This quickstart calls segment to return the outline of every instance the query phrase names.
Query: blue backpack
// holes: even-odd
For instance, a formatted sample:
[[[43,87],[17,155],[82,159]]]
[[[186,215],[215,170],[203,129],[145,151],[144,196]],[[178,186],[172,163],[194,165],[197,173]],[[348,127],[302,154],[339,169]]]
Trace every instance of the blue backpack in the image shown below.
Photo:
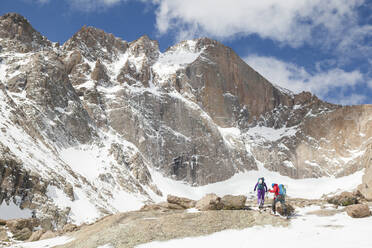
[[[279,189],[279,195],[281,195],[285,196],[286,194],[286,189],[283,184],[280,184],[278,185]]]
[[[264,178],[259,178],[258,181],[258,189],[260,190],[264,190]],[[262,182],[260,185],[259,181],[262,180]]]

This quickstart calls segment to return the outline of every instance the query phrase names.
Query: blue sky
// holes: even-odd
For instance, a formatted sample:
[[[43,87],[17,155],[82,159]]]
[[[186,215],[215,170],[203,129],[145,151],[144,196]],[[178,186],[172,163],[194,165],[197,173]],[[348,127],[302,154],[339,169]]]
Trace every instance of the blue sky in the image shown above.
[[[0,0],[0,13],[17,12],[26,17],[36,29],[52,41],[63,43],[84,25],[97,27],[128,41],[134,40],[145,34],[159,41],[161,51],[181,40],[199,37],[209,37],[217,40],[234,49],[246,62],[272,82],[295,92],[310,91],[322,99],[330,102],[344,104],[372,104],[372,0],[260,0],[115,0]]]

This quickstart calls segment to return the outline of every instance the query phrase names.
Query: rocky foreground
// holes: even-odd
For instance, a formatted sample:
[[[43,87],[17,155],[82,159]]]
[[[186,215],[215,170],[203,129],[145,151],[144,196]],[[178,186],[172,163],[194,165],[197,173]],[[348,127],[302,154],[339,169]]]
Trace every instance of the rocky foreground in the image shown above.
[[[285,218],[282,208],[278,202],[277,210],[280,215],[272,215],[271,210],[271,200],[267,200],[265,207],[259,211],[254,200],[249,200],[244,196],[237,196],[227,195],[223,197],[219,197],[214,194],[208,194],[197,202],[186,198],[168,195],[166,202],[155,204],[145,205],[140,210],[111,215],[105,217],[92,224],[77,226],[69,223],[62,229],[55,232],[34,228],[39,224],[37,218],[20,220],[0,221],[0,238],[3,246],[7,247],[13,245],[21,240],[32,241],[43,240],[64,235],[70,237],[74,240],[58,247],[62,248],[94,248],[110,244],[115,248],[134,247],[138,245],[155,241],[164,241],[188,237],[202,236],[229,229],[244,229],[248,227],[270,225],[276,227],[288,227],[291,223],[291,219],[300,216],[295,209],[318,206],[318,210],[306,213],[322,217],[332,216],[344,212],[353,218],[371,217],[372,202],[368,202],[359,192],[344,192],[339,195],[317,200],[297,199],[287,199],[287,205],[291,218]]]

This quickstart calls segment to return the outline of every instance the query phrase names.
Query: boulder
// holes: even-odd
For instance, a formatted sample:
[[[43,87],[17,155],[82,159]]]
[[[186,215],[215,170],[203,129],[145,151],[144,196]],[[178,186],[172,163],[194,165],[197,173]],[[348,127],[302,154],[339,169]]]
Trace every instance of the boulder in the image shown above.
[[[355,204],[359,203],[358,202],[358,196],[350,192],[343,192],[339,195],[327,198],[327,202],[336,205],[343,206],[347,206]]]
[[[6,225],[13,234],[17,232],[18,231],[25,229],[23,228],[28,228],[29,230],[33,230],[33,228],[39,225],[39,220],[35,218],[32,218],[28,219],[15,219],[6,221]]]
[[[41,236],[39,240],[43,240],[53,238],[54,238],[58,235],[56,233],[49,230],[49,231],[46,232],[42,235]]]
[[[40,240],[41,236],[45,233],[45,231],[41,229],[39,230],[38,230],[32,233],[32,234],[27,241],[30,242],[32,242]]]
[[[192,200],[187,198],[174,196],[172,195],[168,195],[167,198],[167,202],[170,203],[178,205],[184,208],[185,209],[191,208],[195,207],[196,201]]]
[[[234,196],[232,195],[224,195],[226,196],[222,197],[221,201],[224,210],[236,210],[243,209],[245,206],[245,204],[247,197],[243,195]]]
[[[286,213],[285,213],[281,203],[279,203],[281,202],[277,203],[276,210],[280,215],[284,216],[288,216],[293,215],[295,210],[293,206],[287,203],[285,203],[286,209]]]
[[[0,219],[0,226],[2,226],[6,225],[7,221],[2,219]]]
[[[76,231],[78,228],[76,225],[69,223],[70,224],[66,224],[63,228],[62,230],[63,232],[63,233]]]
[[[221,202],[221,198],[219,197],[215,194],[211,193],[206,195],[201,199],[198,201],[197,201],[195,206],[198,210],[202,211],[213,210],[219,210],[223,209],[223,205]]]
[[[360,218],[367,217],[371,216],[371,212],[368,206],[369,205],[361,204],[355,204],[357,205],[353,205],[346,207],[346,211],[348,215],[354,218]]]
[[[15,240],[19,240],[24,241],[30,238],[32,234],[32,232],[28,227],[24,227],[23,229],[15,231],[14,233],[13,231],[13,237]]]

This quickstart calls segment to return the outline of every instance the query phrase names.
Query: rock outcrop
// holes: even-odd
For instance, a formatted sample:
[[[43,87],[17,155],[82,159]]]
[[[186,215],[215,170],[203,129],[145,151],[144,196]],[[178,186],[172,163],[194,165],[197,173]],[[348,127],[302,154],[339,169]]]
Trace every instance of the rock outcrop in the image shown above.
[[[196,201],[183,197],[174,196],[172,195],[168,195],[167,198],[167,202],[170,203],[179,205],[186,209],[195,207]]]
[[[339,195],[334,196],[327,199],[328,203],[334,204],[340,206],[347,206],[355,204],[359,203],[358,202],[358,197],[354,194],[350,192],[344,192]]]
[[[219,210],[223,209],[223,205],[221,201],[221,200],[222,199],[215,194],[211,193],[206,195],[198,201],[197,201],[195,206],[198,210],[202,211],[215,210]]]
[[[240,210],[245,208],[245,204],[247,199],[247,197],[242,195],[238,196],[228,195],[226,195],[221,198],[221,204],[223,205],[223,209],[226,210]]]
[[[277,227],[285,227],[289,225],[289,221],[277,217],[267,213],[260,213],[257,211],[244,211],[246,210],[226,211],[206,211],[197,213],[177,212],[169,212],[163,213],[158,211],[140,212],[128,212],[109,216],[92,225],[87,225],[74,234],[75,240],[59,247],[64,248],[95,248],[109,244],[117,244],[115,248],[122,248],[135,247],[139,245],[154,241],[163,241],[188,237],[196,237],[230,229],[242,229],[256,226],[271,225]]]

